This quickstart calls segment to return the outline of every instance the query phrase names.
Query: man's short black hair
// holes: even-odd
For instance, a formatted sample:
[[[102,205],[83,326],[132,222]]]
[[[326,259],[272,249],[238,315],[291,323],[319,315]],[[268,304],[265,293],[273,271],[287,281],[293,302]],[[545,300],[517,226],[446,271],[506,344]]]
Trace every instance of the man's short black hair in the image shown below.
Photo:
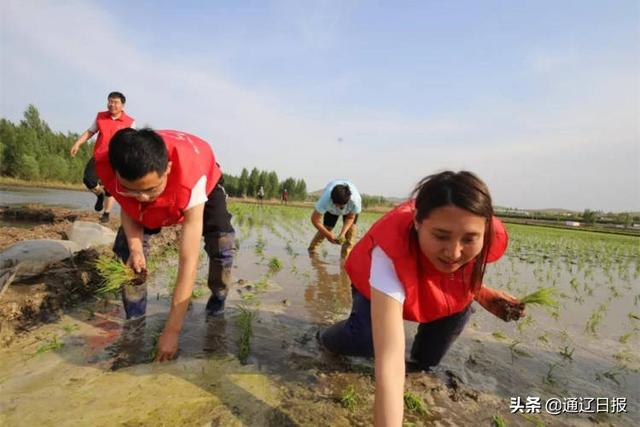
[[[351,192],[348,185],[339,184],[334,187],[331,192],[331,199],[335,205],[346,205],[349,201],[351,196]]]
[[[148,128],[138,130],[130,128],[118,130],[112,138],[109,144],[109,159],[112,169],[126,180],[133,181],[143,177],[152,172],[162,175],[166,171],[168,163],[168,153],[165,144],[160,135]]]
[[[119,98],[124,105],[126,103],[126,99],[123,93],[116,91],[114,91],[110,93],[109,94],[107,98],[107,99],[114,98]]]

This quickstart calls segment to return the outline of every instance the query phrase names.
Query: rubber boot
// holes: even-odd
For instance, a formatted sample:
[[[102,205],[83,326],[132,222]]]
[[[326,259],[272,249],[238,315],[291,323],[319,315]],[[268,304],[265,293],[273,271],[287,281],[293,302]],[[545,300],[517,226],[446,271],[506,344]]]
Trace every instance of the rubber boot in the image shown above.
[[[233,257],[235,253],[235,233],[228,233],[216,232],[205,235],[205,250],[209,257],[209,271],[207,284],[212,293],[207,303],[206,308],[207,314],[211,316],[216,316],[224,313],[225,303],[232,281],[232,269]]]
[[[317,231],[310,243],[308,248],[308,252],[312,254],[316,253],[317,251],[318,246],[322,243],[325,238],[325,236],[319,231]]]
[[[127,319],[135,319],[144,316],[146,312],[147,298],[147,283],[143,283],[135,286],[131,285],[125,285],[122,290],[122,297],[123,305]],[[117,257],[126,263],[130,254],[125,233],[120,226],[114,243],[113,250]],[[143,234],[143,251],[145,258],[148,258],[149,246],[149,234]]]
[[[345,235],[345,241],[342,245],[341,252],[341,258],[344,260],[348,256],[352,249],[355,244],[357,233],[357,227],[354,223],[349,229]]]

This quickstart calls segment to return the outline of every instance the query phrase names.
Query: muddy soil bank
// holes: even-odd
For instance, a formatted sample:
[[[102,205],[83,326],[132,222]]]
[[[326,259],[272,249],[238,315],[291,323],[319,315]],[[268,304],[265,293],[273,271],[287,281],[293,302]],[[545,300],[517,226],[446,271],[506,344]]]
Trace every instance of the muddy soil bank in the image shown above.
[[[26,278],[16,278],[0,296],[0,347],[6,347],[18,336],[33,330],[43,323],[52,322],[60,318],[64,311],[72,308],[80,303],[95,298],[97,289],[101,286],[101,279],[96,273],[94,264],[101,254],[113,254],[108,246],[94,249],[82,250],[73,257],[53,264],[41,274]],[[71,210],[62,208],[53,208],[35,205],[0,207],[0,217],[3,222],[0,244],[0,252],[18,241],[36,239],[66,239],[68,230],[74,221],[79,220],[97,222],[97,215],[91,212]],[[163,247],[162,242],[175,241],[177,231],[169,229],[152,238],[161,243],[153,245],[156,249]],[[119,219],[112,218],[105,226],[117,230]]]

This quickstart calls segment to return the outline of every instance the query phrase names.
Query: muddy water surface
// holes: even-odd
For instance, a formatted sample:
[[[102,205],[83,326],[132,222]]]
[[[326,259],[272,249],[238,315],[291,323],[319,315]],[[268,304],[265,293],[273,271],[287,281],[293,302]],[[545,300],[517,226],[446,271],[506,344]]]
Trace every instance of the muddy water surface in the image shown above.
[[[224,318],[207,319],[203,312],[206,301],[206,257],[203,252],[196,293],[181,336],[179,359],[165,364],[150,363],[156,338],[166,318],[176,267],[175,254],[170,250],[150,261],[155,266],[149,280],[149,305],[146,319],[126,323],[118,299],[90,301],[66,313],[62,318],[23,335],[0,353],[0,425],[370,425],[373,394],[372,364],[369,360],[333,357],[319,351],[314,336],[318,329],[346,316],[350,307],[350,284],[340,267],[339,247],[325,242],[316,256],[310,258],[305,249],[313,234],[307,209],[235,204],[231,207],[238,236],[238,252],[234,269],[235,282]],[[638,300],[637,251],[624,246],[634,243],[620,242],[622,252],[609,254],[620,261],[607,263],[606,270],[592,262],[560,259],[565,255],[531,241],[527,228],[511,229],[512,243],[507,257],[491,269],[486,281],[519,296],[551,282],[561,290],[559,313],[530,307],[528,324],[504,324],[480,308],[435,373],[409,373],[406,387],[425,401],[430,411],[424,415],[408,411],[404,420],[410,425],[491,425],[493,415],[501,415],[509,425],[593,425],[637,425],[639,385],[637,350],[638,344]],[[516,396],[550,398],[623,397],[627,399],[627,414],[591,414],[550,416],[544,413],[530,415],[510,414],[509,399]],[[243,330],[240,326],[238,306],[255,314],[249,351],[244,365],[238,359]],[[341,400],[350,386],[355,390],[355,406],[350,408]],[[362,215],[359,222],[360,236],[378,216]],[[591,333],[586,327],[594,312],[601,316]],[[407,322],[407,349],[416,327]],[[550,255],[535,257],[536,251]]]

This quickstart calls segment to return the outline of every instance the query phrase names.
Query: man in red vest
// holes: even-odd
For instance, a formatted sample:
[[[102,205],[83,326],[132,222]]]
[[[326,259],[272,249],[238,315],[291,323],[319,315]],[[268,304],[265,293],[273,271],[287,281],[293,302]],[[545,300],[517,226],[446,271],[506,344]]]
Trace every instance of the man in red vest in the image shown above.
[[[105,223],[109,221],[110,212],[113,204],[113,199],[104,189],[100,184],[95,168],[95,158],[100,155],[108,151],[109,142],[112,136],[119,130],[125,128],[135,128],[135,122],[133,118],[127,115],[124,111],[126,100],[125,96],[120,92],[111,92],[108,97],[107,111],[99,112],[91,126],[76,140],[70,151],[71,156],[75,157],[78,151],[83,144],[97,133],[98,134],[94,147],[94,154],[87,164],[85,168],[83,180],[85,186],[97,196],[97,200],[94,206],[95,210],[99,212],[105,209],[99,221]]]
[[[235,246],[234,231],[226,204],[226,194],[223,187],[222,174],[210,145],[200,138],[183,132],[168,130],[163,131],[124,129],[116,132],[109,145],[109,150],[95,159],[97,172],[106,190],[115,197],[121,206],[122,224],[118,231],[113,251],[137,272],[146,271],[146,258],[149,247],[149,235],[159,232],[161,227],[182,224],[179,252],[178,274],[169,316],[158,342],[157,360],[167,360],[174,357],[178,348],[178,339],[191,297],[199,256],[201,235],[205,237],[205,250],[209,257],[208,285],[212,293],[206,307],[207,315],[222,315],[231,279],[231,269]],[[146,310],[146,284],[135,287],[126,287],[122,294],[127,319],[142,317]]]

